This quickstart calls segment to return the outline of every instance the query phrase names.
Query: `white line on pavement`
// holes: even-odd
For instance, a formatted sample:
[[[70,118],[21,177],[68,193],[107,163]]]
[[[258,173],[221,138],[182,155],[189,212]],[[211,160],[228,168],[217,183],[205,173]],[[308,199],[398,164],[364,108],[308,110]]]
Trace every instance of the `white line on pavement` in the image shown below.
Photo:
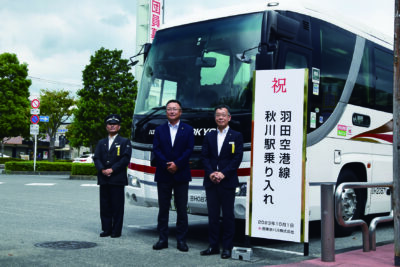
[[[98,185],[96,184],[81,184],[82,187],[98,187]]]
[[[54,183],[28,183],[30,184],[26,184],[24,185],[31,186],[53,186],[56,184]]]

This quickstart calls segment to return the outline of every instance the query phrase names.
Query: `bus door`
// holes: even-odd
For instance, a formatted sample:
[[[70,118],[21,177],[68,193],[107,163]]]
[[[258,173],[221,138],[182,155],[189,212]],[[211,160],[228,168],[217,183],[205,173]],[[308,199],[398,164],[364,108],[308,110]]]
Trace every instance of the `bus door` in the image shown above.
[[[309,77],[311,77],[312,61],[312,50],[309,48],[284,41],[280,40],[279,43],[279,50],[276,67],[278,69],[298,69],[309,68]],[[307,133],[310,131],[308,123],[307,129]]]
[[[301,46],[297,46],[291,43],[283,41],[279,41],[279,50],[277,64],[277,69],[298,69],[307,68],[311,69],[312,56],[311,50]]]

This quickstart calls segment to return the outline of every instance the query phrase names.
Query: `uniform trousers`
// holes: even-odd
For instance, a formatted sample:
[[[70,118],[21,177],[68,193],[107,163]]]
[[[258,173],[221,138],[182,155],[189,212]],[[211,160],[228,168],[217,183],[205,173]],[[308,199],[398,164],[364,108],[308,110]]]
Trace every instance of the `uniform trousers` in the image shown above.
[[[120,235],[122,231],[124,212],[125,197],[124,194],[124,185],[116,185],[107,184],[103,185],[100,185],[100,215],[102,227],[102,231],[116,235]]]

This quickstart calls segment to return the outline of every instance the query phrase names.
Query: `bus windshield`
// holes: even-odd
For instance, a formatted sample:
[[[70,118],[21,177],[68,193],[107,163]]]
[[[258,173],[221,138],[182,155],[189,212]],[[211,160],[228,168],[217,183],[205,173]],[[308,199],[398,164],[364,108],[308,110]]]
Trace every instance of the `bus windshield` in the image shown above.
[[[219,104],[226,104],[230,106],[232,112],[239,111],[251,111],[252,93],[252,74],[255,67],[255,58],[261,38],[262,12],[245,15],[230,17],[193,24],[190,24],[158,31],[151,48],[144,69],[135,108],[135,114],[148,114],[158,107],[163,106],[171,99],[176,99],[180,101],[184,108],[190,108],[199,111],[204,110],[209,111]]]

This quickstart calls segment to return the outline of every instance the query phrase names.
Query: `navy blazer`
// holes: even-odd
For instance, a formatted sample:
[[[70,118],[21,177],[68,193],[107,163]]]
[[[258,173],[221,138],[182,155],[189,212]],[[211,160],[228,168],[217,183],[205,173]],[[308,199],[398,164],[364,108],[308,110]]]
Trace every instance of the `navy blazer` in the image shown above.
[[[215,171],[219,171],[224,174],[225,178],[221,180],[220,185],[226,188],[232,188],[237,187],[239,183],[238,179],[237,170],[241,163],[243,156],[243,138],[242,134],[229,128],[223,144],[221,148],[220,154],[218,157],[218,147],[217,140],[218,130],[207,133],[204,139],[201,156],[204,167],[205,173],[203,185],[207,188],[215,184],[209,179],[209,175]]]
[[[101,185],[107,184],[122,185],[128,185],[127,176],[127,167],[129,164],[131,157],[132,150],[130,140],[117,135],[114,140],[109,150],[108,147],[108,137],[103,139],[99,141],[96,147],[95,153],[93,158],[95,166],[98,171],[98,184]],[[102,174],[102,169],[112,168],[113,172],[110,177],[106,176]]]
[[[194,134],[193,127],[181,121],[178,128],[174,143],[172,147],[170,131],[168,124],[168,122],[161,125],[156,128],[153,143],[153,150],[156,162],[155,182],[168,182],[173,180],[181,182],[187,182],[191,181],[191,175],[189,161],[191,155],[194,147]],[[172,174],[167,171],[167,163],[172,161],[177,165],[178,169],[176,173]]]

